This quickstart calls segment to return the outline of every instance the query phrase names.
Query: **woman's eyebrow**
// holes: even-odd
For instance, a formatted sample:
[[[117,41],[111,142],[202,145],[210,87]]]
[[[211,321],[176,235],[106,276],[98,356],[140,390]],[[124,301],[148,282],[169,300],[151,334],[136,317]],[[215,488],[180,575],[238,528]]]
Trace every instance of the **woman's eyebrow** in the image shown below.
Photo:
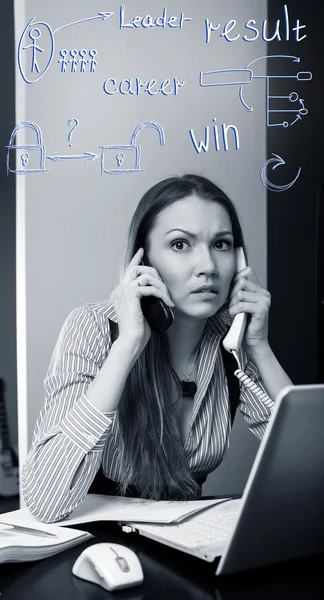
[[[168,231],[167,231],[165,235],[167,235],[172,232],[178,231],[183,233],[193,238],[197,238],[197,234],[181,228],[174,228]],[[217,237],[221,235],[230,235],[234,238],[232,230],[226,229],[220,229],[211,237]]]

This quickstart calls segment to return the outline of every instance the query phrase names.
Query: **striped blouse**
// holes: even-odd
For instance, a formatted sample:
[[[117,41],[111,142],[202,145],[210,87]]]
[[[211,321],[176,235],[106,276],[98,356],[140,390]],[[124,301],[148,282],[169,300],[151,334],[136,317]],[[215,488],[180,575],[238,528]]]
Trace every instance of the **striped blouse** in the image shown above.
[[[45,401],[37,420],[30,449],[22,471],[22,488],[24,500],[30,511],[41,520],[47,522],[59,521],[70,514],[85,496],[100,466],[107,477],[116,482],[120,481],[121,473],[120,454],[118,450],[119,431],[117,411],[106,413],[100,411],[87,400],[86,391],[105,361],[111,346],[109,319],[117,322],[114,306],[109,299],[74,309],[65,321],[54,350],[44,384],[45,388]],[[197,375],[197,389],[187,437],[183,449],[192,474],[197,477],[205,476],[216,468],[222,461],[228,449],[231,429],[231,421],[227,382],[219,346],[220,339],[225,333],[231,321],[229,314],[223,311],[208,319],[201,343]],[[261,440],[274,405],[272,400],[261,401],[248,389],[240,384],[239,407],[250,430]],[[265,391],[259,372],[241,349],[240,356],[246,374]]]

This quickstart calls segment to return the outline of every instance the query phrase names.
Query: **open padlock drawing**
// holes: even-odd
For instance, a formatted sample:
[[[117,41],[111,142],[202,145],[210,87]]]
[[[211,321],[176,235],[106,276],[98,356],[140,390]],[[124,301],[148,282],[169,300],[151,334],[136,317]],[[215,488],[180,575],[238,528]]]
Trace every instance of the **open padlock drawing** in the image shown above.
[[[10,136],[7,147],[7,173],[24,174],[48,171],[44,168],[45,152],[45,148],[42,139],[42,133],[38,125],[33,122],[24,121],[16,124]],[[18,132],[25,128],[29,128],[34,132],[35,138],[35,144],[30,144],[16,145],[13,143]],[[14,164],[16,168],[10,168]]]
[[[112,174],[132,173],[142,171],[140,167],[141,152],[141,148],[138,144],[136,147],[136,138],[139,132],[144,128],[151,127],[157,130],[159,137],[160,145],[165,145],[165,138],[163,129],[157,122],[145,121],[137,125],[131,137],[130,144],[128,145],[119,145],[99,146],[102,150],[101,157],[101,173]]]

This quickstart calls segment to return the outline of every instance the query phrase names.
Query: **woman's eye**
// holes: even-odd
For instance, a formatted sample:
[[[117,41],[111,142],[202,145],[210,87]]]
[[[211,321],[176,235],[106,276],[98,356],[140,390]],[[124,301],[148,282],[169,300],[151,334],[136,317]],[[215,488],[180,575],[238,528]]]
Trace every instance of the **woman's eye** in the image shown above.
[[[220,250],[227,250],[231,247],[231,243],[229,241],[225,240],[220,240],[216,242],[215,243],[215,247]]]
[[[175,250],[182,251],[188,248],[189,246],[188,242],[184,240],[177,240],[173,242],[172,243],[171,245]]]

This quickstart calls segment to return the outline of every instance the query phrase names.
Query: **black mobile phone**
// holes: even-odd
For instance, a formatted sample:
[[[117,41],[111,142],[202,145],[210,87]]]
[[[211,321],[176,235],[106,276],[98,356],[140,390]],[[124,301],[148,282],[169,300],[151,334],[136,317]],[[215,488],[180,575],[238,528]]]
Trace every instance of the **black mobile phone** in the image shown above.
[[[144,296],[141,300],[141,306],[143,314],[145,317],[152,330],[158,333],[164,333],[171,325],[174,318],[172,311],[160,298],[153,296]],[[142,264],[146,266],[151,266],[148,260],[146,253],[144,253]]]

